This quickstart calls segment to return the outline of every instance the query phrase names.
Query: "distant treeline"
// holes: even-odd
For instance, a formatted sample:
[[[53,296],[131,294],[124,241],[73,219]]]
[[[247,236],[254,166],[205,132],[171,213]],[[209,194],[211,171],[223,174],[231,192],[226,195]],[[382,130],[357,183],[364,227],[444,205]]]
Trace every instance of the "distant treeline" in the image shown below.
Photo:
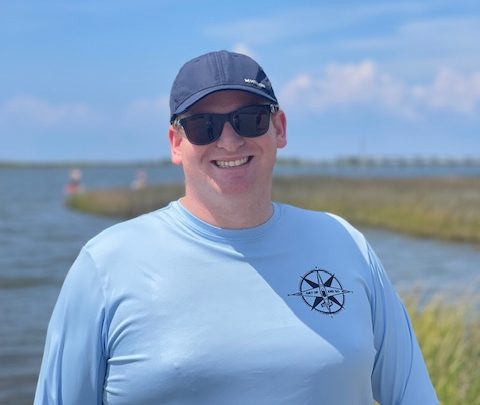
[[[439,157],[423,157],[419,156],[409,157],[375,157],[353,156],[346,156],[328,160],[310,160],[298,158],[280,158],[277,162],[281,165],[289,166],[334,167],[453,167],[480,166],[480,157],[449,158]]]
[[[21,169],[26,168],[50,168],[54,169],[59,168],[87,168],[110,167],[116,168],[131,167],[162,167],[171,165],[170,159],[162,159],[160,160],[149,160],[127,161],[54,161],[50,162],[30,161],[0,161],[0,168],[17,168]]]
[[[480,166],[480,157],[439,157],[435,156],[427,157],[418,156],[408,157],[379,157],[357,156],[354,155],[350,156],[345,156],[332,159],[321,159],[317,160],[291,157],[280,157],[277,162],[279,166],[304,167],[475,167]],[[111,167],[163,167],[171,165],[170,159],[160,159],[157,160],[115,161],[59,161],[55,162],[21,161],[0,161],[0,168],[65,168],[76,167],[80,168]]]

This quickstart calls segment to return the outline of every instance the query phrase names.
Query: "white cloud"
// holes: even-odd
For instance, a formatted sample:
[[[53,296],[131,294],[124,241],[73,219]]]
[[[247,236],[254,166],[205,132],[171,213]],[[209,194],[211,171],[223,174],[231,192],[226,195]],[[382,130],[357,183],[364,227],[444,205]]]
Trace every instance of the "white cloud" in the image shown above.
[[[433,46],[439,45],[443,48],[446,44],[449,47],[456,48],[464,46],[470,46],[474,45],[478,46],[478,41],[475,36],[480,30],[480,18],[476,16],[462,15],[464,16],[453,16],[438,18],[434,17],[410,21],[402,25],[399,30],[399,34],[413,42],[418,41],[426,43]]]
[[[122,117],[121,123],[125,126],[140,125],[149,124],[168,123],[169,117],[169,98],[165,96],[154,98],[145,98],[132,101],[126,108],[125,114]]]
[[[406,77],[431,75],[440,65],[467,72],[477,70],[480,63],[480,18],[475,16],[463,15],[454,17],[414,19],[398,23],[396,28],[389,34],[383,34],[379,36],[370,36],[350,38],[344,38],[329,44],[330,47],[338,52],[354,53],[366,55],[376,55],[383,60],[383,65],[388,65],[400,75]]]
[[[437,75],[432,85],[428,86],[417,86],[413,88],[414,97],[419,101],[424,103],[432,109],[436,109],[449,110],[461,113],[474,113],[476,108],[480,106],[480,72],[467,75],[456,72],[450,69],[441,69]]]
[[[207,36],[224,40],[237,41],[245,41],[254,45],[269,44],[299,37],[304,38],[311,35],[328,33],[333,31],[344,30],[349,27],[361,23],[365,23],[374,19],[386,18],[391,15],[396,17],[424,11],[427,6],[414,2],[402,2],[401,4],[389,3],[384,4],[380,3],[368,5],[363,4],[347,7],[331,7],[331,5],[302,5],[296,4],[282,8],[276,6],[271,14],[246,18],[209,25],[205,27],[204,32]]]
[[[296,108],[318,111],[341,107],[371,106],[409,117],[415,117],[418,113],[430,111],[447,111],[468,114],[473,113],[480,106],[480,72],[472,74],[465,74],[447,69],[441,69],[430,85],[413,85],[407,84],[381,71],[373,61],[368,60],[355,64],[329,64],[319,77],[303,73],[295,77],[280,90],[280,99],[283,104]]]
[[[256,55],[255,54],[247,44],[243,42],[238,42],[234,45],[233,50],[233,51],[239,53],[247,55],[255,59],[256,57]]]
[[[115,111],[93,111],[91,107],[86,104],[73,102],[65,103],[54,103],[28,95],[14,97],[0,104],[0,126],[14,132],[23,128],[34,128],[35,130],[60,128],[66,131],[81,128],[86,128],[100,130],[106,129],[114,134],[117,128],[134,128],[157,127],[162,123],[168,124],[169,116],[169,102],[168,97],[148,98],[138,99]]]
[[[416,50],[421,49],[425,51],[442,52],[449,50],[453,51],[461,49],[469,50],[473,48],[478,49],[479,45],[477,38],[480,31],[480,17],[460,16],[458,17],[444,17],[442,18],[434,17],[419,19],[413,19],[396,23],[391,34],[384,33],[380,36],[352,37],[335,42],[335,45],[348,50],[360,50],[364,51],[401,49],[402,48],[408,49],[413,47]]]
[[[367,60],[357,64],[329,64],[320,77],[315,77],[309,74],[301,74],[296,77],[282,89],[281,97],[287,104],[300,103],[307,103],[315,109],[320,110],[333,106],[356,104],[374,103],[380,101],[389,105],[397,105],[404,96],[404,88],[401,84],[386,74],[379,72],[375,63]]]
[[[81,124],[81,125],[95,123],[101,118],[84,103],[71,103],[55,104],[30,95],[24,95],[15,97],[0,104],[0,123],[11,125],[53,127],[68,124],[76,125]]]

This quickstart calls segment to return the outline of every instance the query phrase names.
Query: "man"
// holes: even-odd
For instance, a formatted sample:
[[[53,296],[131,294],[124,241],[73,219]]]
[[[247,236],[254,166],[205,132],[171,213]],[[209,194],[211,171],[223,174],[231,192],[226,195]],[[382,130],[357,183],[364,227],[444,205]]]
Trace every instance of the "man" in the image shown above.
[[[407,315],[378,260],[363,236],[339,217],[306,210],[271,202],[272,174],[277,149],[286,146],[286,120],[268,78],[258,63],[244,55],[222,51],[205,54],[184,64],[172,85],[170,138],[172,162],[182,165],[185,175],[185,196],[167,207],[108,229],[87,243],[68,274],[52,316],[35,400],[35,404],[134,404],[371,404],[374,398],[383,404],[438,404]]]

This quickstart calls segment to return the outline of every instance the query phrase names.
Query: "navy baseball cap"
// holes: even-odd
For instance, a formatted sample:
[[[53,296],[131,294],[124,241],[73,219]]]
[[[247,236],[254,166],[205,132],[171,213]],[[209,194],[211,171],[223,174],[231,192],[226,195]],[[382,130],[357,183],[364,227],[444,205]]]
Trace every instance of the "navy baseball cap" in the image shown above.
[[[172,85],[170,96],[170,108],[171,118],[169,122],[173,122],[176,116],[184,112],[202,98],[214,92],[222,90],[241,90],[261,96],[277,104],[278,102],[269,79],[260,65],[250,57],[246,55],[223,50],[204,54],[185,63],[179,71]]]

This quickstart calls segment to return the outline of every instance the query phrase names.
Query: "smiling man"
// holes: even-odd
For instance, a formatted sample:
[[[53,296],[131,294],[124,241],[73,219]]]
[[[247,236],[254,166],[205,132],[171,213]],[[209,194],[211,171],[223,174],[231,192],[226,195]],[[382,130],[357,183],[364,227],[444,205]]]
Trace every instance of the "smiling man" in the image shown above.
[[[371,404],[375,399],[382,404],[438,404],[436,396],[406,312],[373,250],[360,232],[335,215],[304,210],[271,201],[272,175],[277,149],[286,146],[286,119],[264,70],[252,59],[240,54],[223,51],[205,54],[184,64],[172,85],[170,138],[172,162],[183,166],[185,177],[185,196],[164,208],[107,229],[86,244],[67,275],[50,322],[35,404],[319,404]]]
[[[175,118],[169,132],[172,149],[172,161],[177,164],[182,164],[185,175],[185,196],[181,203],[193,214],[216,226],[232,228],[240,228],[251,227],[265,222],[272,214],[271,194],[272,184],[272,173],[276,157],[276,150],[286,144],[286,122],[284,113],[273,102],[254,94],[239,90],[223,90],[209,94],[196,103],[185,113]],[[237,133],[247,130],[244,136]]]

